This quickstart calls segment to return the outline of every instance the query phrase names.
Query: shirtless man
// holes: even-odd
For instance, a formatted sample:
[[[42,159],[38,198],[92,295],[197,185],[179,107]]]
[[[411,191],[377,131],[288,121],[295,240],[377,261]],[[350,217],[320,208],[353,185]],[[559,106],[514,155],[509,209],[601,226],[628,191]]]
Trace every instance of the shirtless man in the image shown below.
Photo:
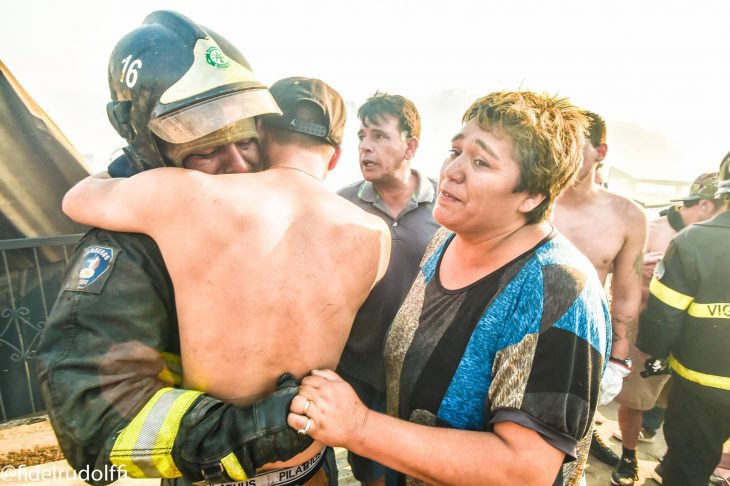
[[[556,202],[553,219],[555,225],[595,266],[601,282],[605,284],[608,274],[612,273],[611,286],[611,312],[613,339],[611,354],[601,385],[601,403],[608,403],[619,392],[623,378],[631,371],[630,344],[633,340],[636,332],[641,300],[641,285],[642,259],[647,229],[646,217],[639,206],[625,197],[612,193],[595,182],[596,166],[606,157],[607,151],[605,122],[599,115],[586,111],[590,121],[590,141],[585,145],[583,153],[584,161],[575,184],[561,195]],[[618,463],[619,457],[606,446],[594,432],[591,452],[604,462],[614,465]]]
[[[126,179],[86,178],[67,194],[62,205],[67,215],[80,222],[113,230],[148,233],[158,243],[175,286],[185,385],[245,406],[275,389],[277,377],[287,371],[300,378],[314,368],[336,367],[357,310],[387,268],[390,244],[390,231],[381,219],[366,213],[327,189],[322,180],[338,161],[345,118],[345,106],[338,93],[318,79],[287,78],[269,88],[284,115],[267,116],[257,122],[262,148],[272,168],[257,174],[228,174],[215,176],[173,168],[151,170]],[[319,455],[324,445],[317,442],[289,461],[271,464],[268,469],[302,464]]]
[[[673,237],[686,226],[710,219],[722,209],[722,200],[714,197],[717,190],[717,172],[700,174],[691,186],[688,196],[673,200],[673,202],[681,202],[683,206],[670,208],[660,217],[650,222],[643,270],[642,293],[642,310],[646,304],[649,293],[649,284],[657,264],[662,258]],[[670,377],[669,373],[644,378],[640,376],[641,366],[634,368],[624,382],[621,392],[614,399],[619,405],[618,419],[624,451],[617,469],[612,475],[612,485],[631,486],[638,478],[638,466],[635,453],[642,427],[642,414],[656,405]],[[642,355],[632,343],[630,356],[639,364],[643,364]]]

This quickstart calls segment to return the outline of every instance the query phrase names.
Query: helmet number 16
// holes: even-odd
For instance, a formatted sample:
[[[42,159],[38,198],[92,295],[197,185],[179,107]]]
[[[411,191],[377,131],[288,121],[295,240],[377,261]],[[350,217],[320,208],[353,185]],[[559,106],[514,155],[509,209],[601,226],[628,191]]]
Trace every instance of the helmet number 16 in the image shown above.
[[[120,82],[124,82],[131,89],[136,83],[138,75],[137,70],[142,67],[142,61],[139,59],[131,60],[132,56],[131,54],[122,60],[123,68],[120,77]]]

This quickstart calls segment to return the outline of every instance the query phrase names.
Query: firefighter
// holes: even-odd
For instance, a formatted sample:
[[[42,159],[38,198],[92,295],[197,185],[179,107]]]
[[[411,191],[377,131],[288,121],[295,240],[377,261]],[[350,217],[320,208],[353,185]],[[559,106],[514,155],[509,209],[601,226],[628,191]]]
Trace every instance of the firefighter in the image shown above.
[[[92,229],[84,236],[71,257],[62,288],[44,330],[38,350],[38,374],[52,424],[66,459],[77,470],[121,471],[131,477],[164,478],[163,483],[186,484],[190,481],[226,482],[249,479],[262,464],[291,458],[313,442],[287,426],[286,414],[298,387],[291,376],[282,376],[275,391],[249,408],[237,408],[198,391],[182,389],[179,338],[173,287],[157,245],[147,236]],[[197,169],[210,173],[245,172],[262,168],[253,116],[281,113],[266,87],[258,81],[242,54],[219,35],[174,12],[160,11],[150,14],[139,27],[122,38],[113,51],[109,65],[110,102],[106,110],[114,128],[127,142],[123,155],[109,166],[111,176],[129,176],[139,171],[162,166],[177,166]],[[117,478],[106,473],[102,479],[92,476],[93,484],[106,484]],[[246,370],[220,370],[240,373]]]
[[[730,437],[730,303],[730,243],[730,212],[727,207],[730,196],[730,152],[723,159],[719,170],[717,196],[723,199],[722,211],[712,219],[689,226],[673,239],[663,259],[657,266],[651,283],[648,304],[641,316],[637,346],[642,352],[651,356],[645,363],[647,375],[672,371],[675,377],[668,401],[664,429],[668,450],[663,462],[661,474],[664,486],[706,486],[710,475],[720,459],[724,442]]]

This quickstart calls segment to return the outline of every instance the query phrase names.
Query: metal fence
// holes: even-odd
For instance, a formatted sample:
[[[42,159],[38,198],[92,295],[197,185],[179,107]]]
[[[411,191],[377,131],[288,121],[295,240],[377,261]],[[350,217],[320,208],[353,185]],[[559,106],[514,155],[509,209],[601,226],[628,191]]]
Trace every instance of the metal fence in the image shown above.
[[[65,266],[74,247],[82,235],[66,235],[53,237],[0,240],[0,422],[39,411],[45,409],[40,393],[34,363],[40,335],[60,288]]]

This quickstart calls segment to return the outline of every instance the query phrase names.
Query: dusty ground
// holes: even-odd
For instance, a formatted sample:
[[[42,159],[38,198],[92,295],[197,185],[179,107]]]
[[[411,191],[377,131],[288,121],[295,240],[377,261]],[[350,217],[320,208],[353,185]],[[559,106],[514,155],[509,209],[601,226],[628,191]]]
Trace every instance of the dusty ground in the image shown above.
[[[30,485],[81,486],[87,483],[76,477],[62,458],[54,435],[46,417],[42,416],[36,418],[0,424],[0,486]],[[654,443],[640,443],[639,448],[640,471],[641,477],[635,486],[656,484],[650,477],[650,473],[664,453],[666,448],[663,436],[660,431]],[[621,444],[611,436],[618,428],[616,421],[616,406],[612,404],[600,409],[599,418],[603,421],[598,427],[599,433],[614,450],[620,454]],[[586,473],[588,486],[609,486],[611,468],[591,458]],[[346,460],[346,450],[336,449],[339,471],[339,486],[354,486],[359,484],[352,476],[351,470]],[[159,484],[159,480],[142,480],[126,479],[113,484],[120,486],[150,486]],[[19,468],[25,466],[25,470]]]
[[[17,466],[23,464],[28,466],[61,460],[64,459],[59,449],[54,435],[49,430],[48,421],[43,417],[10,422],[2,425],[0,429],[0,466]]]

